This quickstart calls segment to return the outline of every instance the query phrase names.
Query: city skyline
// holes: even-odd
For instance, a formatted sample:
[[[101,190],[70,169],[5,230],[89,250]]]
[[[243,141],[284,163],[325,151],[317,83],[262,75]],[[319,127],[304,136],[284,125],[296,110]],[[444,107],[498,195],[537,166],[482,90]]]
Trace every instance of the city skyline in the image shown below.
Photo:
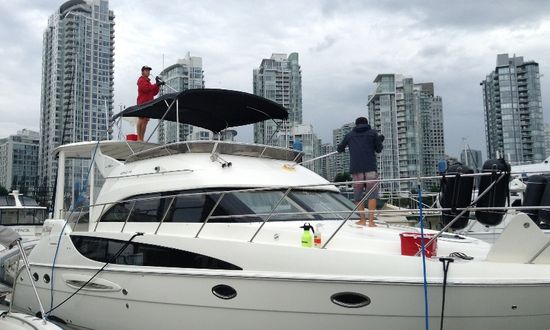
[[[514,2],[494,4],[476,2],[477,11],[471,10],[472,3],[441,3],[413,5],[389,1],[365,3],[352,1],[331,3],[318,1],[308,5],[284,2],[277,7],[286,9],[284,16],[267,2],[239,2],[231,6],[215,2],[174,2],[169,5],[124,1],[110,1],[110,7],[116,14],[115,109],[135,102],[135,81],[143,64],[152,65],[154,74],[161,73],[163,60],[169,64],[189,51],[202,57],[208,70],[205,75],[206,87],[220,87],[251,92],[251,68],[257,67],[258,59],[274,52],[298,52],[303,73],[303,122],[311,123],[324,142],[330,141],[332,130],[366,113],[367,95],[373,92],[372,80],[378,73],[399,71],[420,81],[433,81],[436,86],[436,94],[443,97],[446,149],[448,154],[459,155],[463,136],[474,149],[486,150],[483,129],[483,103],[479,83],[494,65],[494,55],[501,53],[520,54],[539,63],[541,75],[548,71],[550,47],[543,39],[550,31],[550,4],[526,1],[520,4]],[[38,130],[39,115],[41,38],[49,15],[64,2],[37,3],[30,1],[14,1],[0,4],[2,11],[13,13],[3,21],[3,41],[10,46],[0,50],[9,63],[0,69],[5,79],[0,82],[1,97],[0,110],[4,120],[0,125],[0,136],[8,136],[23,128]],[[543,108],[548,119],[550,77],[547,73],[541,80]],[[239,140],[252,141],[252,127],[239,129]],[[177,18],[182,11],[196,13],[183,20]]]

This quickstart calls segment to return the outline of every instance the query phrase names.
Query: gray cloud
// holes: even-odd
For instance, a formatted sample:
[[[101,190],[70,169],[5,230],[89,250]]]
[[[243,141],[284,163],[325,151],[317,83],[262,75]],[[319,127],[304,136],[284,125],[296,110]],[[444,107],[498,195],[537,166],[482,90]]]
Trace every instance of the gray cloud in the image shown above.
[[[252,91],[252,70],[274,52],[299,52],[303,75],[303,103],[304,119],[312,124],[320,137],[326,142],[332,141],[332,130],[366,113],[367,96],[375,87],[372,82],[378,73],[400,73],[414,77],[416,82],[434,82],[436,93],[443,98],[447,153],[457,155],[464,137],[468,137],[471,148],[484,150],[483,110],[479,83],[495,66],[496,53],[517,53],[540,63],[544,109],[550,108],[550,74],[547,60],[550,56],[550,44],[546,41],[550,31],[550,1],[409,1],[387,0],[383,1],[321,0],[304,2],[285,0],[276,2],[264,0],[256,1],[179,0],[166,2],[111,0],[110,7],[115,13],[115,107],[133,105],[136,95],[135,84],[141,65],[148,64],[157,73],[190,51],[193,56],[202,56],[207,86]],[[39,113],[42,35],[49,17],[63,2],[15,0],[0,2],[0,12],[7,13],[0,23],[0,55],[3,61],[0,71],[4,79],[0,80],[0,138],[22,128],[38,128]],[[239,129],[240,139],[251,140],[252,128]],[[545,118],[550,122],[550,113],[546,109]]]

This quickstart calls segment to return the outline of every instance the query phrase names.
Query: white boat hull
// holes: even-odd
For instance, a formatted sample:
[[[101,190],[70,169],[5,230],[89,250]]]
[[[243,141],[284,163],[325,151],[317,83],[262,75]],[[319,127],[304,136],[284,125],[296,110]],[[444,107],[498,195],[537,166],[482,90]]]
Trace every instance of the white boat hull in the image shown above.
[[[209,275],[157,274],[117,272],[101,273],[99,278],[120,285],[124,290],[112,292],[84,290],[52,313],[73,326],[97,329],[267,329],[302,329],[306,328],[325,329],[424,329],[424,313],[423,288],[421,284],[380,282],[376,283],[273,278],[245,278]],[[550,299],[550,285],[513,286],[507,285],[488,286],[447,286],[444,324],[446,329],[545,329],[550,323],[547,307]],[[64,278],[94,273],[80,269],[63,269],[57,271],[54,295],[54,306],[75,291],[62,282]],[[371,298],[370,305],[360,308],[344,308],[331,302],[330,297],[336,292],[358,292]],[[442,290],[441,285],[429,285],[430,327],[439,328]],[[20,305],[21,297],[30,293],[27,278],[18,284],[14,305],[19,309],[36,311],[38,306],[32,302]],[[229,300],[220,299],[212,294],[212,287],[223,283],[236,289],[238,296]],[[50,293],[46,286],[41,286],[40,295],[48,310]],[[39,273],[48,269],[34,268]]]

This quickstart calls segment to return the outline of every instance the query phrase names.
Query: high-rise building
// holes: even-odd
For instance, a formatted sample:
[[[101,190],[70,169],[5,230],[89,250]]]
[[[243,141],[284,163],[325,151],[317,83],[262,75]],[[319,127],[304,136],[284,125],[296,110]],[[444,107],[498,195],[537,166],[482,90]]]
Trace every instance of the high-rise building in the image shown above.
[[[335,157],[334,172],[335,170],[334,176],[338,174],[349,173],[350,165],[350,157],[348,151],[341,153],[337,154]],[[335,149],[342,141],[347,133],[351,132],[351,130],[355,127],[354,123],[348,123],[343,125],[339,128],[333,130],[333,144]],[[330,180],[333,181],[334,177]]]
[[[54,187],[57,168],[57,160],[52,151],[61,144],[76,142],[108,139],[112,136],[109,127],[109,119],[113,113],[114,69],[114,15],[107,0],[72,0],[64,3],[49,18],[47,27],[43,35],[41,112],[40,121],[39,173],[41,188],[51,191]],[[66,163],[66,186],[73,188],[77,182],[84,182],[90,162],[78,160],[71,160]]]
[[[374,81],[377,85],[374,94],[369,96],[368,104],[369,122],[373,129],[377,130],[385,136],[384,149],[378,158],[378,171],[380,179],[392,179],[435,175],[437,162],[444,158],[444,144],[442,102],[441,97],[435,95],[433,83],[425,83],[415,84],[413,78],[395,74],[379,74]],[[410,190],[413,186],[413,182],[408,181],[383,183],[381,187],[383,191]],[[434,183],[426,182],[427,186]]]
[[[302,96],[301,71],[298,53],[291,53],[287,58],[287,54],[272,54],[271,59],[263,59],[259,68],[253,70],[253,93],[274,101],[285,107],[289,113],[289,117],[288,122],[274,121],[269,120],[254,124],[254,143],[283,146],[287,143],[286,138],[293,126],[302,124]]]
[[[498,54],[496,68],[487,75],[485,80],[481,82],[483,93],[485,125],[488,158],[502,157],[512,164],[540,162],[545,158],[545,138],[544,134],[539,67],[538,63],[531,61],[526,61],[520,56],[509,57],[508,54]]]
[[[0,140],[0,185],[9,190],[18,190],[25,194],[32,194],[37,192],[38,182],[38,164],[39,142],[39,133],[31,130],[23,129],[16,134]]]
[[[200,89],[205,87],[203,70],[201,57],[190,56],[190,53],[187,53],[186,57],[177,61],[177,63],[166,68],[159,74],[166,83],[162,88],[160,95],[169,93],[178,92],[190,89]],[[178,124],[174,122],[160,121],[158,131],[158,139],[159,143],[164,144],[180,141],[184,141],[193,131],[193,126],[186,124]]]
[[[319,156],[321,152],[321,144],[320,140],[313,131],[313,126],[309,124],[298,124],[300,125],[295,125],[290,129],[290,133],[287,138],[288,142],[288,147],[296,148],[297,144],[304,154],[302,160],[304,162],[304,166],[321,175],[321,164],[320,160],[312,161],[308,161]]]
[[[319,174],[323,177],[329,181],[333,182],[337,173],[336,170],[336,161],[337,155],[332,155],[324,158],[320,159],[320,169]],[[329,143],[324,143],[326,144],[321,144],[321,155],[326,155],[336,150],[334,145]]]
[[[546,123],[544,124],[545,140],[545,156],[547,159],[550,155],[550,124]]]

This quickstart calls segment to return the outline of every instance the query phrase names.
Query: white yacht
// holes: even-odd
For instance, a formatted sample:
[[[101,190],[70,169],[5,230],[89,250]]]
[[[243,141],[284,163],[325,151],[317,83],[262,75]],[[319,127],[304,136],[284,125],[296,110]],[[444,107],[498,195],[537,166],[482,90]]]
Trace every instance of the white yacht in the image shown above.
[[[33,199],[20,193],[17,189],[5,196],[0,196],[0,226],[5,226],[13,230],[21,236],[24,249],[28,252],[32,249],[40,237],[42,232],[42,226],[47,216],[47,208],[41,206]],[[16,273],[20,258],[18,249],[7,249],[0,244],[0,302],[5,294],[11,291],[11,286]]]
[[[6,196],[0,196],[0,225],[7,226],[11,228],[22,236],[23,240],[31,240],[40,237],[41,229],[47,214],[46,207],[42,207],[32,198],[22,195],[18,190],[14,190]]]
[[[299,164],[302,154],[290,149],[258,145],[218,141],[190,141],[155,147],[143,143],[106,141],[66,145],[57,149],[60,164],[70,157],[94,156],[94,164],[105,182],[88,209],[65,213],[63,205],[63,192],[57,192],[54,218],[46,221],[42,238],[29,256],[32,274],[19,273],[12,308],[35,314],[40,310],[33,296],[31,282],[35,284],[47,315],[76,328],[99,329],[420,329],[426,326],[449,329],[547,329],[550,325],[550,241],[527,216],[518,213],[494,245],[472,238],[425,230],[426,234],[439,234],[433,256],[425,258],[405,253],[401,234],[421,229],[382,225],[372,228],[356,226],[355,206],[340,194],[335,186]],[[247,93],[206,89],[165,96],[148,104],[127,109],[122,115],[151,117],[188,123],[215,131],[269,119],[284,120],[287,112],[275,103]],[[321,247],[303,247],[303,226],[306,222],[321,231]],[[63,187],[63,166],[59,166],[58,187]],[[85,217],[86,228],[77,225]]]

